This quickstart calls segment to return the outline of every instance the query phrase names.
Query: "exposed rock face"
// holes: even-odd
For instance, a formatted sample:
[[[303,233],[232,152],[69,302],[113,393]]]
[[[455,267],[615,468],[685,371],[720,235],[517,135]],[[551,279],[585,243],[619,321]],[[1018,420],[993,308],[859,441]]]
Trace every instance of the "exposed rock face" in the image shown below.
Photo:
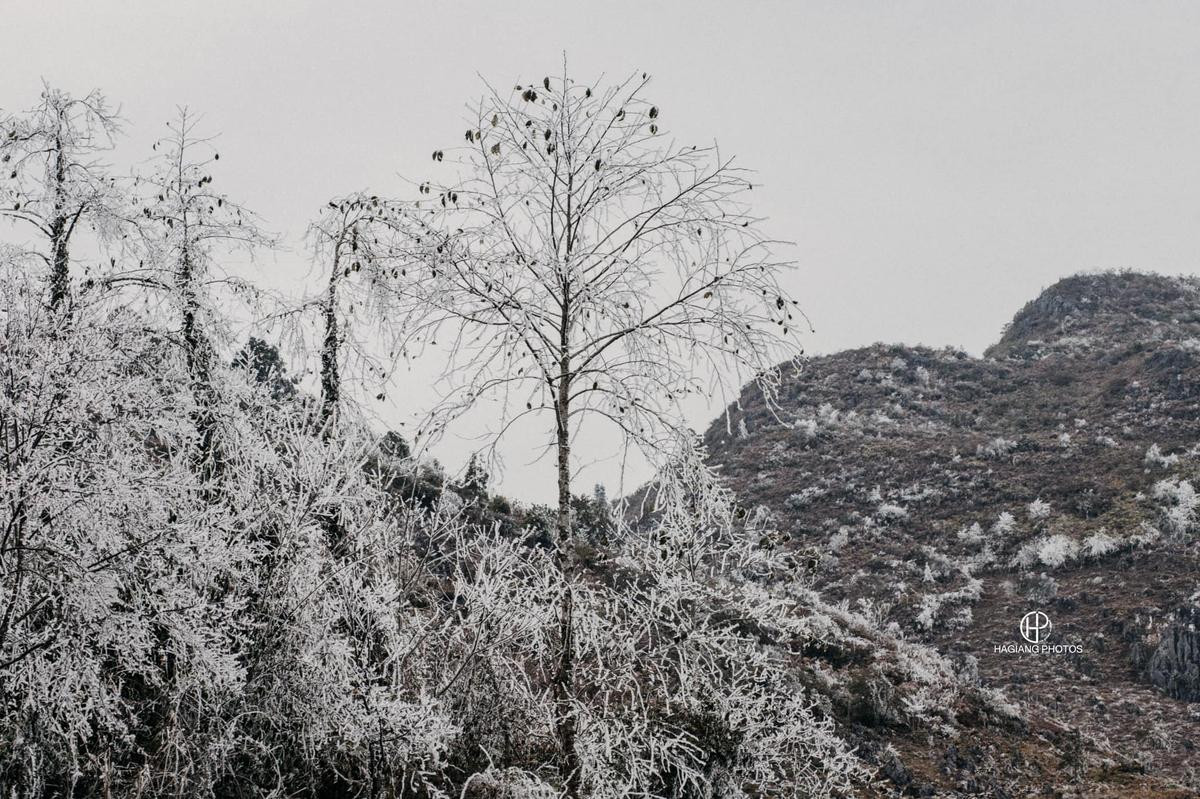
[[[1200,607],[1192,606],[1179,609],[1163,630],[1158,646],[1149,659],[1147,674],[1151,682],[1173,697],[1190,702],[1200,701]]]
[[[1200,771],[1200,752],[1187,744],[1200,738],[1200,711],[1184,702],[1200,700],[1200,620],[1193,610],[1163,627],[1163,617],[1195,594],[1200,563],[1200,280],[1131,273],[1075,276],[1058,282],[1024,307],[982,359],[957,350],[884,344],[810,359],[780,387],[781,425],[753,387],[705,435],[712,458],[750,509],[763,506],[783,535],[779,546],[803,552],[815,589],[909,638],[975,658],[982,686],[1001,689],[1026,711],[1031,729],[1060,729],[1066,747],[1073,727],[1084,730],[1084,763],[1071,768],[1094,774],[1099,760],[1091,741],[1106,740],[1119,767],[1144,770],[1146,779],[1177,783]],[[1054,622],[1050,643],[1072,648],[1061,656],[1018,656],[997,650],[1021,642],[1019,619],[1038,609]],[[927,751],[895,744],[908,773],[953,791]],[[862,703],[857,720],[886,729],[879,701]],[[1107,796],[1178,796],[1157,784],[1139,793],[1125,784]]]

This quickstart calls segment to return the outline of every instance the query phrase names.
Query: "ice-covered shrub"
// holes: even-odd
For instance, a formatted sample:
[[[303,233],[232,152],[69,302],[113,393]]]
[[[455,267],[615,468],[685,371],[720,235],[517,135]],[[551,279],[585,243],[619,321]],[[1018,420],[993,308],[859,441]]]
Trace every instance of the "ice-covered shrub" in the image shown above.
[[[1002,511],[991,527],[991,535],[997,542],[1002,543],[1010,537],[1016,529],[1016,519],[1009,511]]]
[[[1083,551],[1086,556],[1093,558],[1102,557],[1118,550],[1121,546],[1120,540],[1108,534],[1104,528],[1083,539]]]
[[[630,529],[624,537],[624,562],[644,564],[644,577],[616,589],[576,586],[581,682],[590,688],[576,698],[586,785],[597,796],[609,796],[612,786],[625,786],[621,793],[650,791],[666,769],[684,790],[733,796],[746,784],[773,791],[823,791],[835,786],[846,789],[849,779],[864,773],[851,754],[780,662],[759,644],[758,637],[769,631],[800,630],[787,601],[748,579],[781,567],[779,562],[753,544],[764,532],[753,529],[739,533],[731,495],[721,487],[701,454],[684,453],[659,486],[655,503],[660,515],[651,529]],[[641,696],[634,713],[611,714],[608,709],[618,697]],[[760,633],[741,635],[720,620],[733,616]],[[680,637],[675,619],[687,617],[687,634]]]
[[[957,537],[964,542],[971,544],[982,542],[985,534],[979,522],[974,522],[969,526],[961,528],[957,533]]]
[[[876,514],[877,518],[886,521],[895,521],[904,519],[908,517],[908,511],[903,507],[897,504],[891,503],[884,503],[877,507]]]
[[[963,608],[957,607],[961,614],[947,621],[942,613],[944,608],[977,602],[982,594],[983,582],[979,579],[967,575],[966,583],[961,587],[953,591],[924,595],[921,599],[915,622],[919,628],[930,631],[942,620],[942,626],[953,629],[968,625],[971,620],[970,613],[962,614]]]
[[[1177,537],[1189,535],[1195,531],[1197,522],[1196,515],[1200,502],[1200,497],[1190,481],[1178,478],[1171,478],[1155,483],[1151,492],[1152,497],[1159,501],[1166,529]]]
[[[1130,546],[1136,547],[1145,547],[1160,541],[1163,537],[1162,532],[1156,527],[1143,521],[1139,526],[1139,531],[1131,535],[1129,539]]]
[[[1168,454],[1164,454],[1157,443],[1152,443],[1148,449],[1144,457],[1144,462],[1149,466],[1156,466],[1166,468],[1173,467],[1179,463],[1180,457],[1178,453]]]
[[[832,551],[836,552],[840,550],[848,543],[850,528],[842,525],[837,531],[830,536],[829,543],[829,547]]]
[[[815,500],[828,494],[828,489],[817,486],[809,486],[801,491],[792,494],[788,496],[784,503],[786,507],[796,510],[806,507]]]
[[[805,441],[810,441],[816,438],[819,430],[817,419],[805,418],[797,420],[794,424],[794,428],[801,439]]]
[[[849,411],[844,413],[835,408],[831,403],[826,402],[821,404],[817,410],[817,419],[822,425],[829,426],[834,426],[848,421],[852,421],[857,417],[857,413],[853,411]]]
[[[1051,512],[1051,507],[1049,503],[1038,498],[1029,503],[1026,507],[1027,515],[1030,520],[1034,522],[1039,522],[1043,521],[1049,517]]]
[[[1026,542],[1017,552],[1013,558],[1013,564],[1026,569],[1039,564],[1054,568],[1061,566],[1077,558],[1079,553],[1079,543],[1061,533],[1048,536],[1043,536]]]
[[[1040,542],[1037,554],[1038,560],[1043,564],[1051,568],[1056,568],[1077,557],[1079,550],[1079,544],[1069,537],[1059,534],[1054,534]]]
[[[952,717],[952,709],[964,693],[964,687],[949,660],[933,649],[906,641],[899,635],[894,622],[889,624],[890,632],[880,631],[864,616],[850,611],[845,605],[832,606],[809,588],[797,591],[795,599],[809,614],[801,623],[804,638],[832,646],[868,653],[876,680],[885,679],[894,689],[877,682],[876,687],[898,701],[898,705],[889,702],[887,706],[902,714],[906,720],[944,729],[946,721]]]
[[[943,491],[931,486],[923,485],[918,481],[901,489],[897,498],[909,504],[940,498],[944,495]]]
[[[976,452],[977,456],[989,459],[996,459],[1004,457],[1010,454],[1017,448],[1018,444],[1015,440],[1007,439],[1001,437],[997,437],[985,443],[978,446]]]

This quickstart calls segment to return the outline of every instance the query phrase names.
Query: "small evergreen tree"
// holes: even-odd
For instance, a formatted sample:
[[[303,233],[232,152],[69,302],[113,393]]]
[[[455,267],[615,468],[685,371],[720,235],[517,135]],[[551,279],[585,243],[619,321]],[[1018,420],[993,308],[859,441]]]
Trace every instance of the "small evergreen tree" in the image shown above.
[[[455,491],[469,504],[476,505],[482,505],[486,503],[488,494],[489,475],[481,465],[478,454],[472,454],[463,478],[454,487]]]
[[[286,366],[277,348],[258,337],[251,336],[245,346],[238,352],[233,361],[233,367],[245,370],[258,383],[267,386],[272,400],[277,402],[294,399],[297,395],[296,378],[288,376]]]

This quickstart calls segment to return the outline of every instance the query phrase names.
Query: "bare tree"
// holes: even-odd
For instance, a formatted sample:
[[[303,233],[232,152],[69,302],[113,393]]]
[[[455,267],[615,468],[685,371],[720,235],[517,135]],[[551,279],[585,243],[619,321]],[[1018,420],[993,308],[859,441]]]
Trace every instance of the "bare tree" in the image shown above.
[[[789,262],[778,259],[744,200],[753,187],[749,175],[715,147],[680,146],[660,131],[660,109],[645,98],[646,74],[598,91],[563,74],[504,94],[489,86],[459,149],[434,151],[434,162],[454,162],[459,171],[452,182],[420,184],[423,199],[410,206],[406,229],[410,256],[422,269],[397,285],[410,321],[408,347],[415,348],[441,338],[451,351],[449,374],[456,390],[423,432],[433,435],[484,396],[502,397],[501,435],[524,416],[546,416],[557,469],[558,566],[570,574],[571,486],[576,462],[571,444],[586,419],[603,419],[657,462],[688,435],[680,402],[693,395],[714,397],[752,377],[773,397],[781,363],[797,355],[795,305],[778,283]],[[560,619],[561,667],[556,684],[563,708],[572,689],[571,591],[566,591]],[[567,713],[558,722],[569,793],[578,793],[574,720]]]
[[[196,117],[181,107],[176,120],[168,124],[169,133],[153,145],[157,155],[149,172],[135,181],[143,197],[137,227],[141,235],[143,256],[137,267],[124,268],[107,279],[110,286],[133,285],[150,289],[166,300],[179,325],[179,341],[193,390],[202,474],[212,477],[220,473],[222,458],[216,413],[217,397],[213,375],[215,360],[214,338],[225,317],[212,306],[216,287],[222,287],[244,299],[257,292],[251,284],[215,269],[214,248],[253,248],[269,244],[271,240],[259,227],[253,214],[214,189],[212,171],[220,156],[209,139],[196,135]]]
[[[47,241],[47,252],[38,254],[50,268],[50,303],[57,308],[66,300],[70,289],[70,245],[81,221],[88,221],[98,226],[110,219],[118,196],[115,179],[109,175],[98,154],[111,148],[120,127],[120,117],[98,90],[79,99],[61,90],[46,86],[39,105],[27,113],[0,120],[0,214],[31,225]]]
[[[390,285],[406,272],[396,245],[396,220],[402,218],[402,208],[376,195],[355,193],[328,202],[325,210],[309,229],[310,242],[316,257],[326,271],[324,290],[310,305],[317,308],[321,319],[322,339],[320,345],[321,422],[329,436],[341,400],[344,362],[350,354],[370,372],[376,372],[380,383],[386,378],[386,368],[354,333],[368,318],[386,323],[371,325],[381,340],[386,339],[388,303],[394,296]]]

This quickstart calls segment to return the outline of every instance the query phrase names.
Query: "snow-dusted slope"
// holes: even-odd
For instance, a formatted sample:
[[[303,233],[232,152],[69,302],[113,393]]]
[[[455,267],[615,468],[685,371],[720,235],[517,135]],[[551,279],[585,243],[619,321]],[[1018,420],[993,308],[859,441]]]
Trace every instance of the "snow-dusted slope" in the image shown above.
[[[1200,502],[1194,490],[1200,482],[1200,281],[1133,273],[1076,276],[1059,282],[1023,308],[982,360],[959,351],[880,345],[810,360],[785,384],[781,425],[751,388],[705,435],[713,458],[748,507],[765,506],[789,539],[780,544],[806,554],[816,588],[911,640],[929,643],[1020,705],[1029,725],[1014,737],[999,737],[983,726],[967,740],[950,737],[903,749],[912,731],[883,731],[877,722],[864,737],[878,747],[894,742],[903,765],[887,768],[894,788],[1018,796],[1043,784],[1084,786],[1095,795],[1172,795],[1194,795],[1199,766],[1200,704],[1200,663],[1188,661],[1200,648],[1187,625],[1200,588]],[[1049,655],[1023,653],[1020,619],[1038,610],[1051,622]]]

